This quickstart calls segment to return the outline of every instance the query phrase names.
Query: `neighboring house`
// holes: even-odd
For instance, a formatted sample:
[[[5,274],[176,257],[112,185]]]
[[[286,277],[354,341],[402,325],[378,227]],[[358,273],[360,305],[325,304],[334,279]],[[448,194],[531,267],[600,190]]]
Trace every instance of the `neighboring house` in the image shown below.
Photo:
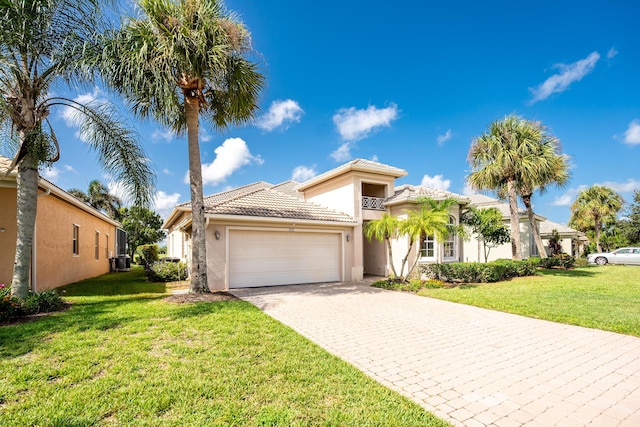
[[[560,238],[559,242],[563,253],[565,253],[577,257],[584,252],[585,245],[590,241],[584,233],[567,226],[547,220],[540,223],[540,233],[545,247],[549,248],[549,242],[554,230],[557,232]]]
[[[97,210],[77,199],[45,179],[39,178],[38,204],[34,237],[34,249],[32,254],[31,289],[37,291],[54,288],[109,272],[110,268],[110,258],[119,253],[116,244],[117,234],[123,234],[118,229],[121,225]],[[15,170],[0,181],[0,262],[0,283],[9,284],[12,279],[17,233],[16,214],[16,174]],[[11,161],[0,156],[0,178],[4,175]]]
[[[395,189],[395,180],[406,175],[404,170],[368,160],[356,159],[301,184],[290,181],[277,185],[260,182],[205,197],[207,255],[209,288],[219,290],[243,287],[359,280],[365,275],[387,275],[390,271],[385,243],[365,239],[363,229],[368,221],[379,219],[385,211],[398,216],[406,215],[406,210],[416,208],[419,195],[440,199],[455,197],[460,204],[451,210],[451,222],[458,224],[461,208],[469,201],[464,196],[424,187],[406,185]],[[168,255],[189,261],[191,222],[191,203],[184,203],[175,208],[162,226],[168,230]],[[438,242],[427,235],[414,245],[411,262],[419,255],[421,262],[442,262],[462,260],[462,240],[455,235],[445,242]],[[410,245],[404,235],[392,242],[397,264]]]

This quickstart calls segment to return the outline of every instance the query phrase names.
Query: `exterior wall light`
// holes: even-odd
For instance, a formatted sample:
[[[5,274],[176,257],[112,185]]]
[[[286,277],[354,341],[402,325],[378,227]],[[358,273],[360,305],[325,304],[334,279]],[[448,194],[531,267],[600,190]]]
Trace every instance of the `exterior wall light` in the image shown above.
[[[220,230],[215,230],[214,235],[216,240],[220,240],[221,235],[219,231]]]
[[[347,234],[346,237],[346,241],[349,242],[351,238],[350,234]]]
[[[3,233],[7,230],[3,227],[0,227],[0,232]]]

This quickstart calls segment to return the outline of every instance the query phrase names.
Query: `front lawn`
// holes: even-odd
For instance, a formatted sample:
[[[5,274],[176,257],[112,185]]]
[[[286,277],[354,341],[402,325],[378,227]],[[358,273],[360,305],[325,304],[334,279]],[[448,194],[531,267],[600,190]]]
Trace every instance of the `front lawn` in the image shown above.
[[[71,308],[28,323],[0,327],[0,426],[85,426],[89,425],[176,426],[308,426],[320,425],[387,426],[443,426],[447,425],[407,399],[375,382],[350,365],[331,355],[246,302],[231,301],[177,305],[165,301],[166,285],[146,283],[141,269],[85,281],[67,288],[67,299],[73,303]]]
[[[563,323],[640,336],[640,268],[632,266],[607,266],[582,267],[571,270],[538,270],[538,276],[521,278],[491,284],[465,285],[453,288],[425,289],[420,290],[420,295]]]

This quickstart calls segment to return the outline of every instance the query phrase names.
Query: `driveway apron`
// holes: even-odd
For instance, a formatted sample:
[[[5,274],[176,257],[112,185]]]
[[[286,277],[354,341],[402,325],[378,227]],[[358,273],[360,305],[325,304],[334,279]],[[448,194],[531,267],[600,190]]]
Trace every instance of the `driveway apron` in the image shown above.
[[[412,399],[434,414],[458,426],[640,426],[640,338],[550,322],[402,293],[377,289],[361,283],[332,283],[232,290],[233,294],[255,305],[266,313],[353,365],[382,384]]]

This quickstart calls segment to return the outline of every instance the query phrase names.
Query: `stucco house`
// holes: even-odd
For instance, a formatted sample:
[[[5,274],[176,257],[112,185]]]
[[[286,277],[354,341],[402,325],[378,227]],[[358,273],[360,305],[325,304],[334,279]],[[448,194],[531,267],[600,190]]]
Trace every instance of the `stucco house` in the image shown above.
[[[584,252],[585,247],[589,240],[585,233],[579,231],[565,225],[548,220],[540,222],[540,233],[545,247],[549,248],[549,240],[552,236],[555,229],[560,239],[559,242],[562,252],[577,257]]]
[[[118,229],[121,225],[97,210],[77,199],[44,178],[39,178],[38,187],[38,202],[34,240],[34,246],[31,263],[31,290],[38,291],[54,288],[110,272],[110,258],[118,253],[117,242]],[[0,283],[10,284],[12,278],[15,255],[17,229],[16,220],[16,170],[0,180],[0,260]],[[4,175],[12,161],[4,157],[0,157],[0,179]],[[121,239],[120,246],[125,244]]]
[[[219,290],[242,287],[311,283],[317,282],[361,280],[364,275],[387,275],[390,271],[384,243],[365,239],[363,230],[367,222],[381,217],[384,212],[402,216],[407,209],[416,208],[419,196],[426,196],[436,199],[455,198],[460,203],[451,210],[450,222],[458,224],[461,208],[470,201],[461,195],[420,186],[405,185],[396,188],[395,180],[408,174],[404,170],[368,160],[356,159],[300,184],[292,181],[276,185],[260,182],[205,197],[206,236],[209,288]],[[168,230],[167,246],[168,256],[189,260],[190,249],[191,207],[189,202],[178,205],[166,219],[163,228]],[[419,256],[422,262],[445,262],[463,260],[462,240],[454,235],[444,243],[425,236],[413,249],[412,258]],[[393,241],[393,252],[397,266],[410,245],[405,236]]]

